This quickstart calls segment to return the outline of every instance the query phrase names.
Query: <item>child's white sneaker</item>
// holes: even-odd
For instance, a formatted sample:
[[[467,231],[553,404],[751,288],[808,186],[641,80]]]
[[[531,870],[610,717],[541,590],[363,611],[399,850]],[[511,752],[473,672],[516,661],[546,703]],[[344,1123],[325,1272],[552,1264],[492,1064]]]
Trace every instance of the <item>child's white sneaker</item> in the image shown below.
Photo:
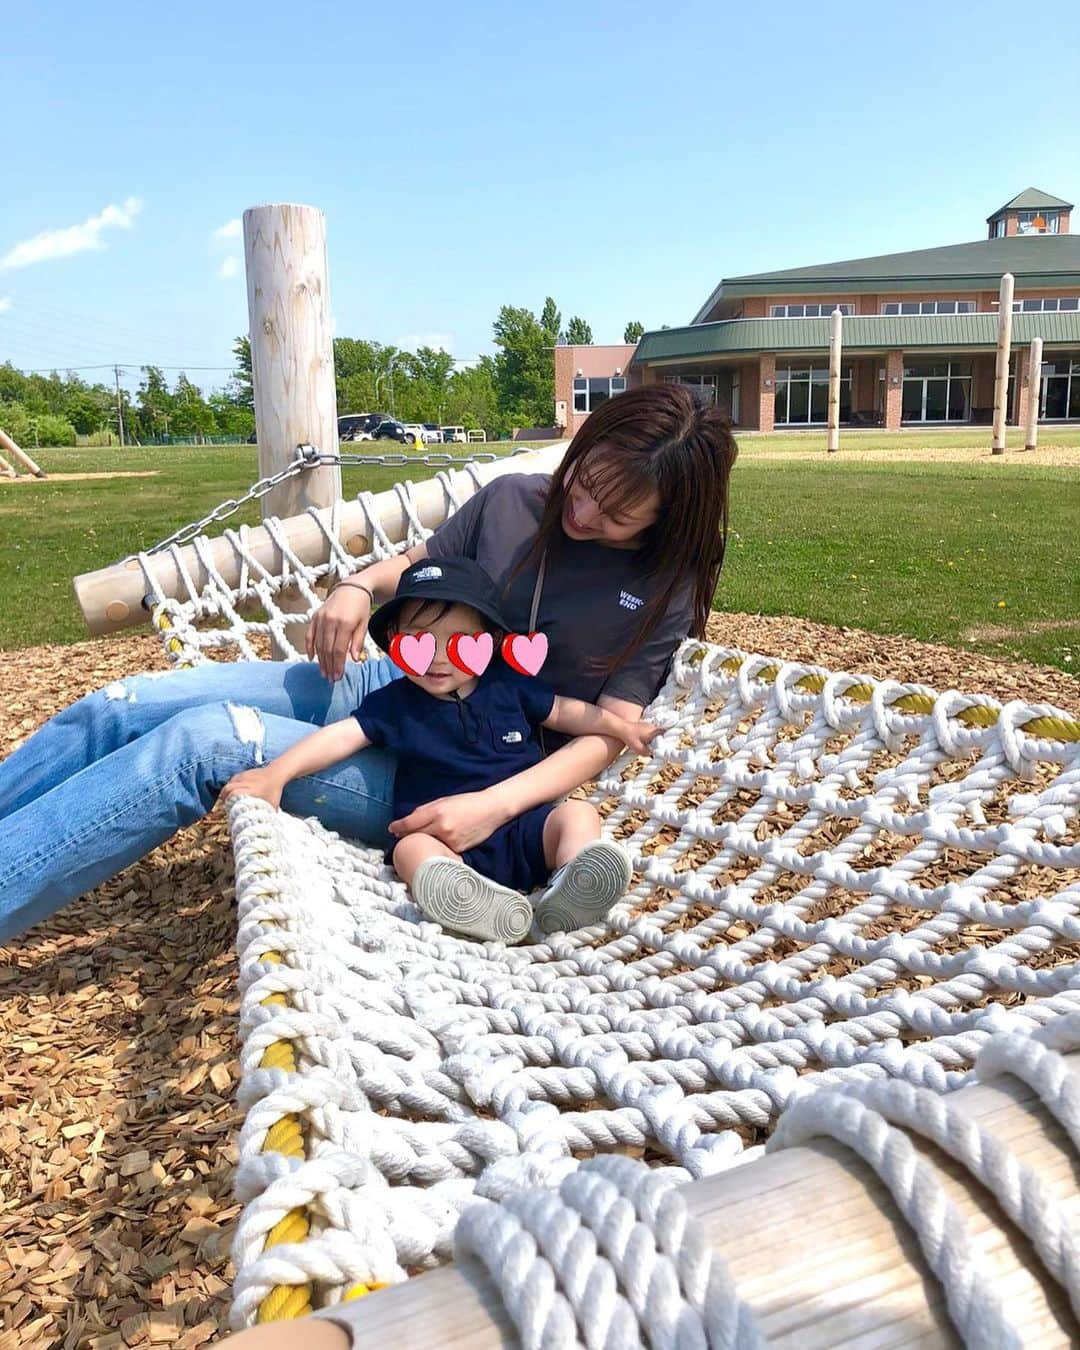
[[[625,850],[613,840],[601,839],[586,844],[577,856],[557,870],[535,908],[535,920],[541,932],[571,931],[598,923],[625,893],[629,885],[632,873],[630,860]]]
[[[511,944],[519,942],[529,931],[533,916],[532,907],[523,895],[488,879],[461,861],[442,857],[427,858],[416,868],[411,887],[414,900],[425,916],[447,928],[469,936]]]

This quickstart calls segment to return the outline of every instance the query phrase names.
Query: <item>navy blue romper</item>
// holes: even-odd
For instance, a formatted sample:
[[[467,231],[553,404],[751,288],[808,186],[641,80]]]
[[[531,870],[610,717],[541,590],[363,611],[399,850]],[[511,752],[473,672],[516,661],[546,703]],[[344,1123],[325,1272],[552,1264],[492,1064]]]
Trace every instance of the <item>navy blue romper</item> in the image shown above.
[[[367,695],[353,714],[370,742],[395,751],[398,759],[394,791],[394,819],[403,818],[419,806],[441,797],[486,789],[541,761],[542,755],[535,730],[551,713],[555,691],[538,679],[520,675],[497,658],[482,675],[472,693],[462,700],[436,698],[402,677]],[[463,861],[491,880],[525,894],[544,884],[550,872],[543,855],[543,827],[555,805],[547,803],[522,814],[462,855]],[[386,861],[391,860],[396,838],[386,850]]]

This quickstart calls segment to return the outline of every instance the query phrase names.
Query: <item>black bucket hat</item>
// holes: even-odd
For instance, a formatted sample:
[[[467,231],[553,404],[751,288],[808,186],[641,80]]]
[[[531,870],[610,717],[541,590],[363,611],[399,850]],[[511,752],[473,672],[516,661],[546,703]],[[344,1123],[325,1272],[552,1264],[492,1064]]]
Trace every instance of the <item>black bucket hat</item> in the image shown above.
[[[376,610],[369,623],[370,635],[380,648],[389,653],[390,637],[402,607],[408,600],[445,601],[471,606],[502,631],[509,631],[509,626],[499,607],[497,588],[488,573],[478,564],[468,559],[451,557],[422,560],[410,566],[401,576],[394,598]]]

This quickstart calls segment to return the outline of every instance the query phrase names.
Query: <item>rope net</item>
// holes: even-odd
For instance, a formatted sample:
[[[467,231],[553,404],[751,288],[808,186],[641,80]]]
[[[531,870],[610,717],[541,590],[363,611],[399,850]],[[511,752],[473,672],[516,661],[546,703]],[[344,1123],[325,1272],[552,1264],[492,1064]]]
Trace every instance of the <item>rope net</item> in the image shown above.
[[[1080,725],[1057,709],[859,677],[687,641],[649,714],[665,728],[646,758],[620,757],[589,795],[635,865],[632,890],[600,926],[512,948],[460,939],[423,920],[378,853],[248,798],[229,805],[237,865],[243,1045],[238,1193],[245,1205],[236,1240],[235,1327],[335,1303],[450,1259],[458,1216],[477,1198],[498,1200],[525,1185],[557,1186],[584,1159],[617,1152],[697,1178],[759,1155],[781,1111],[809,1089],[896,1082],[944,1094],[970,1080],[974,1059],[992,1033],[1033,1029],[1080,1007]]]

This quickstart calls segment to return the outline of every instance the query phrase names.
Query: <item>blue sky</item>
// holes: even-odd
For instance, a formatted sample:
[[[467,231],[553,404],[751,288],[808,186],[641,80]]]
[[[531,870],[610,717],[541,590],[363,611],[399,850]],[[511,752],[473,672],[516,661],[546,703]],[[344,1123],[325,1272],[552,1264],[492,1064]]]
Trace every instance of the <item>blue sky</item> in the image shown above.
[[[503,302],[541,308],[545,294],[590,321],[597,341],[619,341],[630,318],[651,327],[688,322],[720,276],[981,238],[987,214],[1029,184],[1075,201],[1080,193],[1080,142],[1075,126],[1080,7],[1072,0],[974,5],[841,3],[604,3],[343,5],[282,3],[86,4],[8,6],[4,20],[5,192],[0,204],[0,356],[22,368],[144,362],[187,367],[204,386],[222,383],[230,358],[232,336],[247,329],[241,241],[216,234],[250,205],[271,200],[316,203],[328,216],[331,294],[337,334],[393,342],[440,341],[462,360],[491,349],[491,323]]]

